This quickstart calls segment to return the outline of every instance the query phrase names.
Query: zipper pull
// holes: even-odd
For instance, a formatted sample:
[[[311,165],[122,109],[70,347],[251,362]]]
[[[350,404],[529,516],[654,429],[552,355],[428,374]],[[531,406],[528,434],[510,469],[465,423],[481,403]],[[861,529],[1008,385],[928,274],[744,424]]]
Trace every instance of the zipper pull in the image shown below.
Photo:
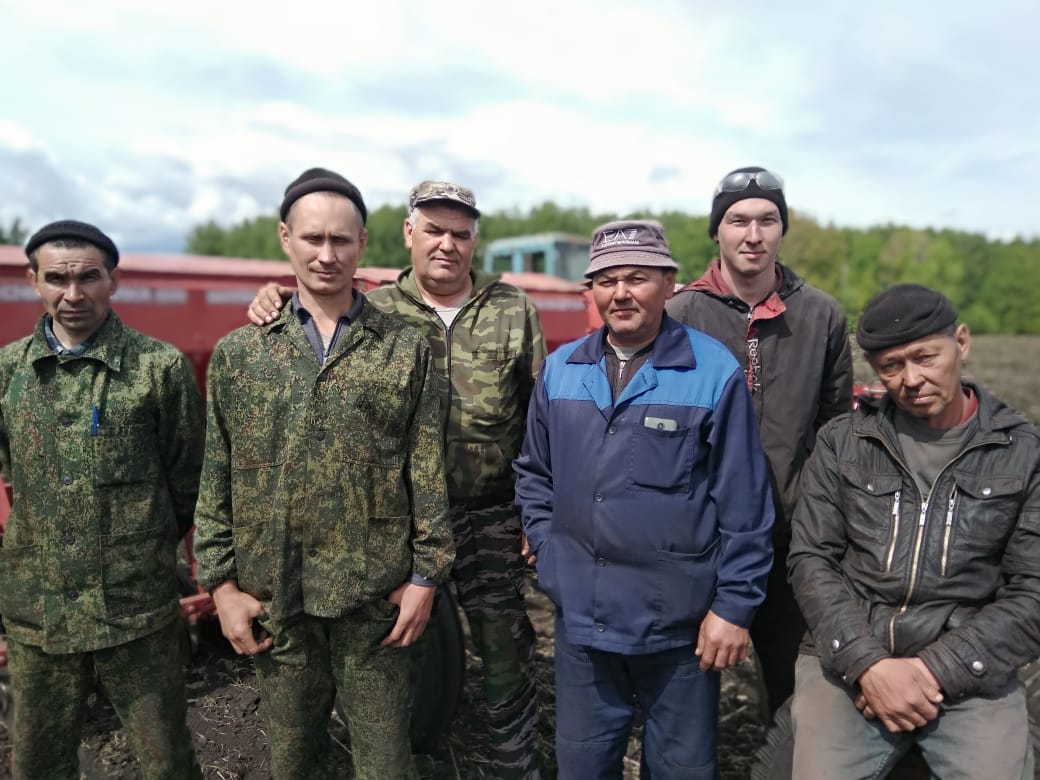
[[[926,499],[922,504],[919,517],[919,527],[924,527],[925,523],[928,505],[928,501]]]

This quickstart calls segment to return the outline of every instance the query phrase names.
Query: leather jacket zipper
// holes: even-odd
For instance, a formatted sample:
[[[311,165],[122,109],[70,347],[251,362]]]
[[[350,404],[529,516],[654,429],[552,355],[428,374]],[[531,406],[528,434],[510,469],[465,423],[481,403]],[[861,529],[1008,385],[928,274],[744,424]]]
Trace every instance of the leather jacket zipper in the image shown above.
[[[892,532],[890,545],[886,557],[885,569],[886,573],[890,573],[894,556],[895,549],[898,537],[900,518],[900,514],[901,490],[897,490],[894,495],[893,504],[891,513],[892,521]]]
[[[905,596],[897,611],[891,617],[889,623],[889,650],[893,653],[897,652],[894,633],[896,617],[903,615],[907,611],[917,579],[920,555],[924,534],[927,511],[929,504],[927,497],[922,503],[920,511],[914,545],[914,549],[911,564],[910,579]]]
[[[940,570],[940,576],[946,577],[949,552],[949,547],[954,517],[954,512],[956,501],[956,485],[953,486],[948,503],[943,541],[943,548]]]

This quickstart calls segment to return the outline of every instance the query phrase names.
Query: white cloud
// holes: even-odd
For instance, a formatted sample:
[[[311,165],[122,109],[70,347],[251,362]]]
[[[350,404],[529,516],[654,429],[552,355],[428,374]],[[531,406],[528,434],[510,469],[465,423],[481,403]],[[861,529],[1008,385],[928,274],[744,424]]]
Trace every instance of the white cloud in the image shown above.
[[[372,205],[403,200],[411,184],[423,177],[459,178],[475,187],[484,208],[524,207],[549,199],[598,211],[674,208],[705,214],[714,181],[726,170],[749,163],[769,165],[784,175],[793,207],[839,224],[901,223],[955,227],[998,235],[1038,233],[1030,186],[1040,172],[1040,107],[1033,95],[1040,50],[1032,40],[1040,8],[998,0],[986,5],[950,0],[939,14],[931,6],[900,3],[719,3],[652,0],[637,5],[621,0],[536,0],[508,5],[464,0],[444,6],[414,1],[350,4],[186,0],[161,6],[114,0],[85,5],[49,0],[26,3],[0,0],[6,60],[21,64],[9,83],[0,124],[0,177],[6,184],[0,219],[21,216],[28,225],[63,214],[104,220],[144,243],[181,240],[192,225],[211,218],[225,224],[273,210],[286,181],[311,164],[337,168],[358,182]]]

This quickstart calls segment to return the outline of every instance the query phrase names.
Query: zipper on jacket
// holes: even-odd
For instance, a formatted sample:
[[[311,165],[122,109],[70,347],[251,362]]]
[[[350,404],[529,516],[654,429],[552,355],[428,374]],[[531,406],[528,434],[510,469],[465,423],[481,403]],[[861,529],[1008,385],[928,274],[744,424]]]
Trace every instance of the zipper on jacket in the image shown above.
[[[895,653],[895,647],[894,626],[896,618],[907,611],[917,579],[921,548],[922,547],[926,518],[929,502],[927,498],[922,503],[920,511],[914,545],[914,549],[911,564],[910,579],[904,599],[899,608],[890,619],[889,632],[890,652]]]
[[[900,517],[900,512],[901,490],[897,490],[894,495],[893,504],[891,513],[892,521],[892,533],[890,545],[886,557],[885,572],[890,574],[899,531]]]
[[[940,571],[942,577],[946,577],[949,549],[949,545],[954,517],[954,512],[956,501],[956,485],[954,485],[949,498],[946,516]]]

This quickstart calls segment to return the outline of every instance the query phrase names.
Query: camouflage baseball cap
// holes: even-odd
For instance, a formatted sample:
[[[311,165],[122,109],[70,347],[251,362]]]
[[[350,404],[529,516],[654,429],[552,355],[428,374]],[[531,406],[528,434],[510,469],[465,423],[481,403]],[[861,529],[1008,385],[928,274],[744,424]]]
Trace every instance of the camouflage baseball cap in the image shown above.
[[[599,272],[613,267],[628,266],[655,267],[667,270],[678,270],[678,265],[672,257],[661,224],[652,220],[620,220],[601,225],[594,230],[590,252],[590,263],[583,275],[590,278]]]
[[[452,182],[434,181],[426,180],[413,187],[410,193],[408,203],[409,211],[424,203],[438,201],[459,205],[472,212],[476,218],[481,215],[477,207],[474,192],[470,189]]]

